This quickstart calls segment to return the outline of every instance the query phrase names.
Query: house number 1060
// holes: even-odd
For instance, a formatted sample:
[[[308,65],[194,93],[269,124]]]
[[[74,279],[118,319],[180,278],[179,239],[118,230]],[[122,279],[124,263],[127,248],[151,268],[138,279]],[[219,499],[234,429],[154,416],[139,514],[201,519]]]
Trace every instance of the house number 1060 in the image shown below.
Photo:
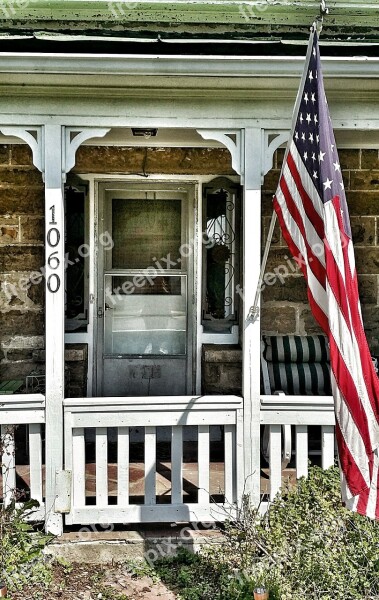
[[[55,218],[55,205],[50,207],[51,215],[51,219],[49,222],[50,227],[47,232],[47,243],[50,248],[56,248],[60,241],[60,233],[58,229],[53,225],[57,225]],[[53,273],[48,276],[47,282],[47,288],[51,293],[55,293],[59,290],[61,281],[57,273]],[[47,263],[50,269],[55,270],[59,268],[60,262],[59,258],[55,255],[59,254],[57,249],[49,254],[47,259]]]

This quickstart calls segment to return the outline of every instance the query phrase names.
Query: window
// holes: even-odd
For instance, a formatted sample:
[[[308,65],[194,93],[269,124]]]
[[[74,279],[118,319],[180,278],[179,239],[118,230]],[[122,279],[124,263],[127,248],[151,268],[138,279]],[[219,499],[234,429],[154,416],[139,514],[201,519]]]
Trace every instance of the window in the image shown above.
[[[237,324],[238,318],[237,310],[238,302],[236,287],[239,281],[239,224],[240,186],[226,178],[218,178],[203,187],[203,213],[204,217],[203,228],[204,243],[203,258],[203,314],[202,323],[205,331],[216,331],[225,332],[230,330],[231,326]]]
[[[86,190],[84,184],[80,185],[65,187],[65,205],[66,227],[65,252],[66,269],[65,306],[65,332],[76,331],[86,331],[88,320],[88,257],[89,253],[86,232]]]

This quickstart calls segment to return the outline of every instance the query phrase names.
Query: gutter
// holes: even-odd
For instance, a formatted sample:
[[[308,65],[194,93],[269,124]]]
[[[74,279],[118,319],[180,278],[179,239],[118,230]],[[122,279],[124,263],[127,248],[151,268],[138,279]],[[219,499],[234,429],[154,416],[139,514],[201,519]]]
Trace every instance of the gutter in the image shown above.
[[[20,53],[2,52],[0,56],[0,73],[27,74],[56,74],[117,75],[126,76],[130,75],[165,76],[226,77],[234,78],[239,77],[285,78],[298,77],[302,72],[304,64],[304,56],[282,56],[224,56],[174,55],[169,56],[156,54],[143,55],[93,54],[39,53]],[[375,79],[379,78],[379,58],[358,56],[360,57],[326,57],[322,60],[324,76],[332,78],[364,78]]]

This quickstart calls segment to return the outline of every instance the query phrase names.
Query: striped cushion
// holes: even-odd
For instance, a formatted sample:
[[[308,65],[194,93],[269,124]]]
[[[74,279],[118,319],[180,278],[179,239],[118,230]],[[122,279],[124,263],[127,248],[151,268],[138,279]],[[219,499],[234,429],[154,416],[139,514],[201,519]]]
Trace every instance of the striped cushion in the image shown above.
[[[264,348],[264,357],[267,362],[271,391],[281,391],[293,395],[331,395],[329,352],[326,338],[322,336],[263,336]]]
[[[267,361],[274,362],[306,363],[311,362],[329,362],[329,352],[328,343],[326,337],[322,335],[305,336],[287,335],[282,336],[263,336],[264,346],[264,357]]]

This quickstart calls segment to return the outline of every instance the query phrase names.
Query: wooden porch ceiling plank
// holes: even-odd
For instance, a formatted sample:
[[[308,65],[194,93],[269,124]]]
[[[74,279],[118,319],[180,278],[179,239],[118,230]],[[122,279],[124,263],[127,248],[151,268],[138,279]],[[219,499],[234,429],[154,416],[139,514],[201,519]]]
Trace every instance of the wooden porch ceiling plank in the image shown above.
[[[215,0],[208,2],[201,0],[164,2],[147,0],[139,0],[137,7],[128,2],[93,1],[74,0],[52,1],[31,0],[20,6],[13,2],[4,2],[0,14],[5,22],[16,19],[20,22],[30,21],[59,22],[82,22],[109,23],[115,26],[127,22],[154,22],[179,24],[184,23],[224,23],[229,25],[235,23],[245,24],[274,25],[308,26],[318,13],[318,5],[312,0],[304,0],[300,3],[288,0],[279,0],[274,3],[268,3],[264,0],[252,0],[248,3],[237,0]],[[362,26],[366,27],[369,22],[371,27],[379,23],[379,18],[376,3],[364,3],[351,0],[335,0],[328,2],[330,13],[327,23],[336,27],[347,26],[355,27]]]

